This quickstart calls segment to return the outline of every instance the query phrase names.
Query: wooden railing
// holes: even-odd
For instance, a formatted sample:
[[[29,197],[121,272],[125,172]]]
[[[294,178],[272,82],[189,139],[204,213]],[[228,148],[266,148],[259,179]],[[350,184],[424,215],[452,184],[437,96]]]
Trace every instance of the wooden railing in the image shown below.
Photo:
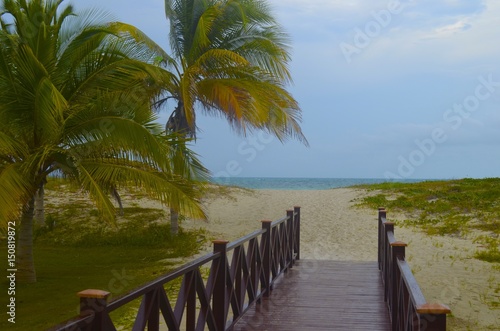
[[[446,330],[446,315],[451,312],[447,306],[440,304],[433,304],[427,303],[423,295],[417,282],[414,277],[408,264],[405,260],[405,248],[408,244],[396,240],[394,234],[394,223],[387,221],[385,208],[379,208],[378,215],[378,264],[382,274],[382,280],[384,284],[384,299],[388,305],[392,326],[392,331],[442,331]]]
[[[259,302],[262,296],[270,296],[275,279],[294,265],[295,260],[300,258],[300,207],[287,211],[286,217],[275,221],[262,221],[262,228],[231,243],[219,240],[213,242],[213,252],[187,264],[109,303],[107,299],[110,293],[105,291],[89,289],[78,293],[80,300],[80,315],[51,329],[55,331],[84,330],[117,330],[109,314],[139,298],[143,298],[134,323],[133,330],[159,330],[161,315],[169,330],[202,330],[221,331],[230,329],[252,304]],[[174,306],[171,303],[164,287],[176,279],[183,279]],[[208,268],[208,276],[204,278],[203,268]]]

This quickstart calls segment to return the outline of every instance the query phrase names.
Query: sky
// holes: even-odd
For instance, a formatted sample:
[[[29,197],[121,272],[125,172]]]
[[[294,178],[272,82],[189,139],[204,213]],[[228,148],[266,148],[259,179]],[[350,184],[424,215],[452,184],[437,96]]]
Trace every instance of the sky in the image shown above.
[[[197,122],[201,130],[193,147],[206,167],[217,177],[276,177],[438,179],[500,177],[500,25],[500,1],[492,0],[268,0],[278,21],[290,35],[292,50],[290,67],[294,83],[287,88],[299,103],[302,110],[302,129],[309,142],[309,148],[294,140],[283,143],[263,132],[244,137],[232,131],[223,119],[199,116]],[[168,23],[165,17],[163,0],[73,0],[76,10],[92,7],[108,10],[116,19],[138,27],[168,51]],[[159,121],[165,122],[171,109],[161,112]]]

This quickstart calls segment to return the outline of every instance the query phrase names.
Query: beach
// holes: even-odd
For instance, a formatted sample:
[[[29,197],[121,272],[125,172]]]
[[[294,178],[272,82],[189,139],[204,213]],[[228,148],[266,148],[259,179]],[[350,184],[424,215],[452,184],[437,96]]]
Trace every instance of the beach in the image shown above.
[[[207,220],[186,219],[181,221],[181,229],[202,229],[207,240],[202,249],[196,256],[176,260],[177,265],[185,263],[212,250],[211,240],[223,240],[232,241],[261,228],[261,220],[276,220],[286,216],[286,211],[299,205],[301,213],[301,259],[309,259],[349,261],[377,261],[377,210],[355,206],[360,199],[370,193],[366,190],[355,188],[340,188],[321,190],[280,190],[262,189],[254,190],[235,188],[230,188],[220,191],[216,189],[204,197],[203,202],[208,218]],[[395,226],[395,238],[408,244],[406,251],[406,259],[428,303],[445,303],[452,311],[452,315],[448,319],[448,330],[464,331],[469,330],[500,330],[500,308],[498,304],[500,296],[500,272],[490,263],[472,258],[480,244],[472,242],[474,237],[429,236],[413,227]],[[167,209],[158,202],[147,198],[144,194],[139,194],[132,192],[123,192],[122,198],[124,206],[138,206],[142,208]],[[67,201],[69,196],[74,196],[69,201],[78,202],[82,199],[76,195],[54,196],[49,192],[50,201],[56,204]],[[395,214],[388,210],[386,218],[390,221],[409,219],[407,215]],[[158,222],[164,222],[166,218],[161,218]]]
[[[205,228],[210,239],[221,239],[232,241],[261,227],[261,220],[275,220],[285,216],[287,210],[297,206],[301,206],[301,259],[312,259],[377,261],[377,210],[355,207],[356,200],[368,193],[364,190],[351,188],[338,188],[327,190],[255,190],[231,189],[231,196],[215,195],[206,199],[205,204],[208,216],[208,221],[192,220],[183,221],[182,227],[188,229]],[[479,246],[470,239],[444,236],[429,236],[412,227],[395,227],[395,238],[407,243],[406,258],[428,302],[445,304],[452,309],[452,317],[448,319],[448,330],[500,330],[500,310],[493,303],[498,301],[499,272],[493,268],[493,264],[475,259],[471,256]],[[405,215],[393,215],[388,211],[388,220],[405,219]],[[206,247],[206,251],[210,251],[211,247],[209,242]]]
[[[211,234],[212,238],[232,241],[244,235],[261,228],[261,220],[275,220],[286,216],[286,210],[299,206],[301,210],[301,256],[305,259],[319,259],[372,261],[377,259],[377,216],[376,211],[351,208],[352,202],[359,196],[360,192],[354,189],[340,188],[329,190],[246,190],[236,189],[232,190],[231,197],[221,196],[208,199],[205,203],[208,215],[208,221],[190,220],[182,222],[183,228],[204,228]]]

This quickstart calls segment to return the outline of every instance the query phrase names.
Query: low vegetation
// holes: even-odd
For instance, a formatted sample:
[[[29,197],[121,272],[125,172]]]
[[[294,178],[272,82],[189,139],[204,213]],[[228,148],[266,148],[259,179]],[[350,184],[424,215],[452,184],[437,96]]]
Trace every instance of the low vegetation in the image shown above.
[[[197,253],[206,240],[206,234],[200,230],[196,231],[182,231],[176,236],[171,236],[166,214],[163,209],[141,207],[133,203],[127,203],[124,207],[124,215],[117,218],[115,225],[104,222],[92,202],[63,180],[51,179],[47,185],[46,225],[35,229],[34,251],[36,263],[38,282],[31,284],[17,284],[16,293],[16,324],[7,323],[5,318],[0,321],[0,330],[44,330],[78,314],[78,302],[77,292],[90,288],[101,289],[111,292],[111,299],[125,294],[131,290],[154,279],[178,266],[182,261]],[[113,320],[126,329],[130,329],[133,322],[133,316],[139,305],[138,301],[113,314]],[[170,292],[175,295],[180,284],[169,284]],[[7,296],[1,296],[1,305],[5,308]],[[1,281],[4,289],[7,285],[6,281]],[[5,247],[5,241],[0,238],[0,243]]]
[[[371,208],[385,207],[392,213],[399,213],[405,215],[405,220],[397,224],[401,226],[415,226],[430,235],[444,235],[460,237],[471,237],[481,247],[475,254],[475,258],[494,263],[500,263],[500,178],[488,178],[486,179],[467,179],[443,181],[428,181],[416,183],[398,183],[390,182],[372,185],[363,185],[359,186],[372,192],[357,203],[361,206],[367,206]]]

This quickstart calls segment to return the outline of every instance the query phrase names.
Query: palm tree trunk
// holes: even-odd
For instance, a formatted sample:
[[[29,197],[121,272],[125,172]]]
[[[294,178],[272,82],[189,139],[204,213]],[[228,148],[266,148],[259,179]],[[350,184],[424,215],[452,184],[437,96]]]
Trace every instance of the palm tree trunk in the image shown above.
[[[21,283],[36,283],[36,275],[33,254],[33,230],[34,208],[34,202],[35,198],[33,197],[24,207],[22,212],[17,252],[17,280]]]
[[[179,226],[178,222],[179,216],[178,212],[171,208],[170,211],[170,231],[172,235],[177,235],[179,231]]]
[[[179,100],[176,108],[169,118],[166,125],[166,131],[172,131],[177,133],[185,137],[190,136],[195,131],[192,131],[188,123],[185,115],[183,102]],[[170,207],[170,231],[172,235],[177,235],[179,231],[179,223],[178,225],[179,213],[175,210]],[[174,163],[174,173],[178,173]]]
[[[34,215],[35,223],[39,226],[44,226],[45,224],[44,203],[44,184],[42,183],[39,188],[39,189],[35,195],[35,211]]]
[[[117,190],[115,186],[113,186],[112,189],[112,195],[115,199],[117,202],[119,206],[119,215],[122,216],[124,215],[124,213],[122,201],[118,191]]]

